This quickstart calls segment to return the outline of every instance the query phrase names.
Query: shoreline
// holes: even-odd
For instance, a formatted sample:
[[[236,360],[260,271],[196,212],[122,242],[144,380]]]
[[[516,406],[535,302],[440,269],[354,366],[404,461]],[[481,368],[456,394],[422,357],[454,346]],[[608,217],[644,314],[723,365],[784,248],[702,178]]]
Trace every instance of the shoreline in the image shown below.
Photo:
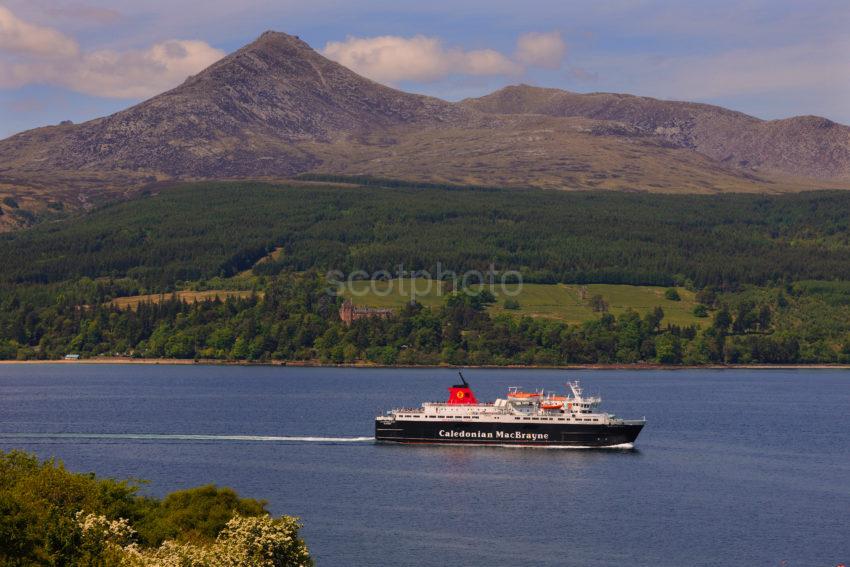
[[[380,369],[450,369],[461,368],[465,369],[548,370],[683,370],[706,369],[718,370],[731,369],[757,369],[776,370],[829,369],[850,370],[850,364],[718,364],[696,365],[671,365],[644,363],[630,364],[584,364],[550,365],[388,365],[369,363],[354,363],[332,364],[315,361],[272,361],[264,362],[206,359],[135,358],[128,357],[97,357],[99,358],[68,360],[0,360],[0,365],[42,365],[49,364],[94,365],[110,364],[121,365],[168,365],[172,366],[189,365],[218,366],[275,366],[286,367]]]

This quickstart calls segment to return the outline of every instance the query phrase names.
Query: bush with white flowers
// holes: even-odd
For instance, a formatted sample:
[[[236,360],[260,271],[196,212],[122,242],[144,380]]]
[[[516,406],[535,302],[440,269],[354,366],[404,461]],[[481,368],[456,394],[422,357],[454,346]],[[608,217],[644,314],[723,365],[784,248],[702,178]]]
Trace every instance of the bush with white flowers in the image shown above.
[[[119,565],[130,567],[306,567],[313,564],[306,546],[297,534],[301,527],[296,518],[285,516],[275,519],[268,515],[248,517],[236,515],[229,521],[212,544],[204,545],[167,541],[157,548],[143,548],[131,541],[135,533],[126,519],[110,520],[103,516],[79,512],[77,519],[86,547],[90,554],[107,558]]]

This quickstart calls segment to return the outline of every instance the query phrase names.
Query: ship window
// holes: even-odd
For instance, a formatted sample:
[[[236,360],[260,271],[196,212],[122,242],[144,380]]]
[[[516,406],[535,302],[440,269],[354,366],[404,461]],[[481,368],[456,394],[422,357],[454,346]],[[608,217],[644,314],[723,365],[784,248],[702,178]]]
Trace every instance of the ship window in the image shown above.
[[[565,421],[565,418],[558,418],[559,421]]]
[[[527,417],[525,417],[521,419],[525,420],[529,420],[531,418]]]

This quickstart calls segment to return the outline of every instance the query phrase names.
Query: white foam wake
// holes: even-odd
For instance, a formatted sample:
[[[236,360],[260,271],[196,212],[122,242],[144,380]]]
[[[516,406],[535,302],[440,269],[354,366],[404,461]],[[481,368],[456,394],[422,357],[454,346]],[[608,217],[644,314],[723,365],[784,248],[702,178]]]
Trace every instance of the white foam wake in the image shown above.
[[[0,433],[0,438],[29,439],[79,439],[102,440],[164,440],[187,441],[242,441],[265,442],[302,442],[325,443],[360,443],[374,441],[374,437],[332,437],[310,436],[267,436],[245,435],[211,435],[153,434],[65,433]]]
[[[423,443],[422,446],[433,447],[445,446],[460,447],[491,448],[532,449],[557,450],[629,450],[634,448],[634,443],[626,443],[613,445],[601,446],[569,445],[559,445],[555,444],[549,445],[506,444],[478,444],[458,442],[459,443],[445,442],[440,442],[436,443]]]

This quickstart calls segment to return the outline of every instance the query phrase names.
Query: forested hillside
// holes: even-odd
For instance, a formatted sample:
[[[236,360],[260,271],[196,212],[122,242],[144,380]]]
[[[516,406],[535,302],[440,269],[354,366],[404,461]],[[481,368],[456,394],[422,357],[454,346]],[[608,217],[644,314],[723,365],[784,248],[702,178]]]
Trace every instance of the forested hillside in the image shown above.
[[[698,287],[717,286],[726,289],[740,285],[815,279],[850,279],[850,193],[821,192],[769,197],[746,195],[690,196],[441,187],[334,186],[229,182],[188,184],[139,199],[102,208],[82,218],[53,223],[0,237],[1,282],[20,284],[57,282],[80,277],[132,277],[149,291],[173,290],[174,281],[236,275],[279,246],[283,254],[258,268],[261,274],[274,274],[284,269],[391,270],[402,263],[406,269],[437,271],[437,264],[448,270],[517,269],[527,281],[671,285],[675,280],[688,280]]]
[[[769,197],[741,195],[706,196],[570,193],[552,191],[406,185],[381,180],[333,178],[323,182],[275,184],[230,182],[189,184],[0,238],[0,358],[58,358],[65,354],[218,359],[422,364],[723,363],[833,363],[850,361],[850,246],[848,239],[850,194],[826,192]],[[603,296],[587,298],[588,318],[572,323],[547,317],[539,308],[531,318],[521,309],[522,295],[513,304],[462,286],[424,307],[415,302],[388,319],[364,319],[346,327],[337,314],[343,298],[324,274],[405,270],[451,271],[488,270],[492,264],[497,271],[518,270],[525,282],[585,284],[595,283],[674,286],[687,289],[692,306],[676,323],[649,304],[630,311],[627,298],[619,298],[615,316]],[[181,297],[216,297],[216,289],[241,291],[192,303],[168,296],[174,290],[198,291]],[[160,293],[155,303],[115,298]],[[679,301],[673,289],[667,302]]]

